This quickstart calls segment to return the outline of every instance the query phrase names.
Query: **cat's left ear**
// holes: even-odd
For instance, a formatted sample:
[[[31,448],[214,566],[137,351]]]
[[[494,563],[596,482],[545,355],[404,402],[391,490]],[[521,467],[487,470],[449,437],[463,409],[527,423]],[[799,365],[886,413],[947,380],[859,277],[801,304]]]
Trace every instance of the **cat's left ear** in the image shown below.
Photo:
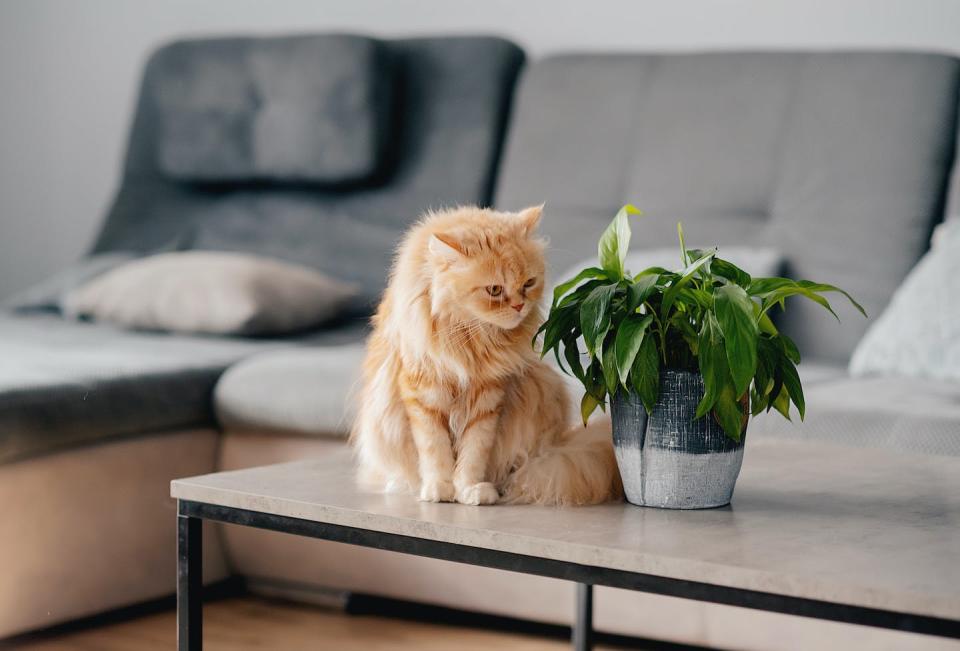
[[[430,237],[428,245],[429,251],[438,258],[450,261],[454,261],[462,256],[466,256],[466,249],[460,241],[455,235],[448,233],[434,233]]]
[[[544,204],[537,205],[526,208],[519,212],[519,219],[523,226],[524,234],[528,236],[532,235],[536,230],[541,220]]]

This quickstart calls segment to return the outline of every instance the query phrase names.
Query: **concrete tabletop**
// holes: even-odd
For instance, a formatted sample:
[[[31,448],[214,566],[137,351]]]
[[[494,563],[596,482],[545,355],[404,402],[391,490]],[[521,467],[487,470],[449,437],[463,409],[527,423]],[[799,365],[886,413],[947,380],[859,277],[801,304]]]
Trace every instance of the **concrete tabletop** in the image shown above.
[[[960,459],[806,442],[748,440],[743,468],[731,506],[706,511],[669,511],[617,503],[590,507],[474,506],[422,503],[411,496],[364,493],[355,487],[352,459],[346,450],[324,458],[207,475],[172,481],[171,496],[180,499],[583,564],[811,599],[960,620]]]

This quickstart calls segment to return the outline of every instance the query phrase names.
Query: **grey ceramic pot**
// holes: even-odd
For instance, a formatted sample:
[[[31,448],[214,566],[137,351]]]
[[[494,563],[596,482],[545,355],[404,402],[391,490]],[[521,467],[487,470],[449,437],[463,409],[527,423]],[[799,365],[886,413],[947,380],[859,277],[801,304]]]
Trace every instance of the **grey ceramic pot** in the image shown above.
[[[611,410],[615,450],[627,500],[636,505],[678,509],[697,509],[723,506],[730,502],[743,459],[745,430],[739,443],[729,438],[711,415],[694,421],[695,410],[704,393],[702,375],[692,372],[667,370],[661,372],[659,398],[649,416],[637,395],[620,390],[611,400]]]

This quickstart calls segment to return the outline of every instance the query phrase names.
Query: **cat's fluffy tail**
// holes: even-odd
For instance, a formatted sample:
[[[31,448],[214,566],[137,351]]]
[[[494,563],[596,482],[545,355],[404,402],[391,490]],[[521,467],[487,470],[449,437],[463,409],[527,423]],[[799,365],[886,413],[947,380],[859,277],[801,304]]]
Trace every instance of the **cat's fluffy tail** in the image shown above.
[[[577,505],[594,504],[622,498],[623,488],[614,453],[609,419],[600,419],[586,427],[576,427],[562,435],[558,444],[545,449],[537,456],[531,458],[509,476],[500,502],[518,504]]]

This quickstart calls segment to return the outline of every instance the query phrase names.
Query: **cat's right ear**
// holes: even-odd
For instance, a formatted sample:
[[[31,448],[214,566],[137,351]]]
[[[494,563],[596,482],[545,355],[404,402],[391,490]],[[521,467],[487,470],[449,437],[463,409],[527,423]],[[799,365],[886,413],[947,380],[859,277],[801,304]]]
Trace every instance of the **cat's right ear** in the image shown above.
[[[443,233],[435,233],[431,235],[429,242],[429,251],[436,257],[450,261],[456,260],[466,255],[466,251],[460,242],[456,238],[449,234]]]
[[[540,205],[532,206],[520,211],[519,218],[523,226],[523,231],[526,236],[530,236],[536,231],[541,219],[544,206],[542,202]]]

